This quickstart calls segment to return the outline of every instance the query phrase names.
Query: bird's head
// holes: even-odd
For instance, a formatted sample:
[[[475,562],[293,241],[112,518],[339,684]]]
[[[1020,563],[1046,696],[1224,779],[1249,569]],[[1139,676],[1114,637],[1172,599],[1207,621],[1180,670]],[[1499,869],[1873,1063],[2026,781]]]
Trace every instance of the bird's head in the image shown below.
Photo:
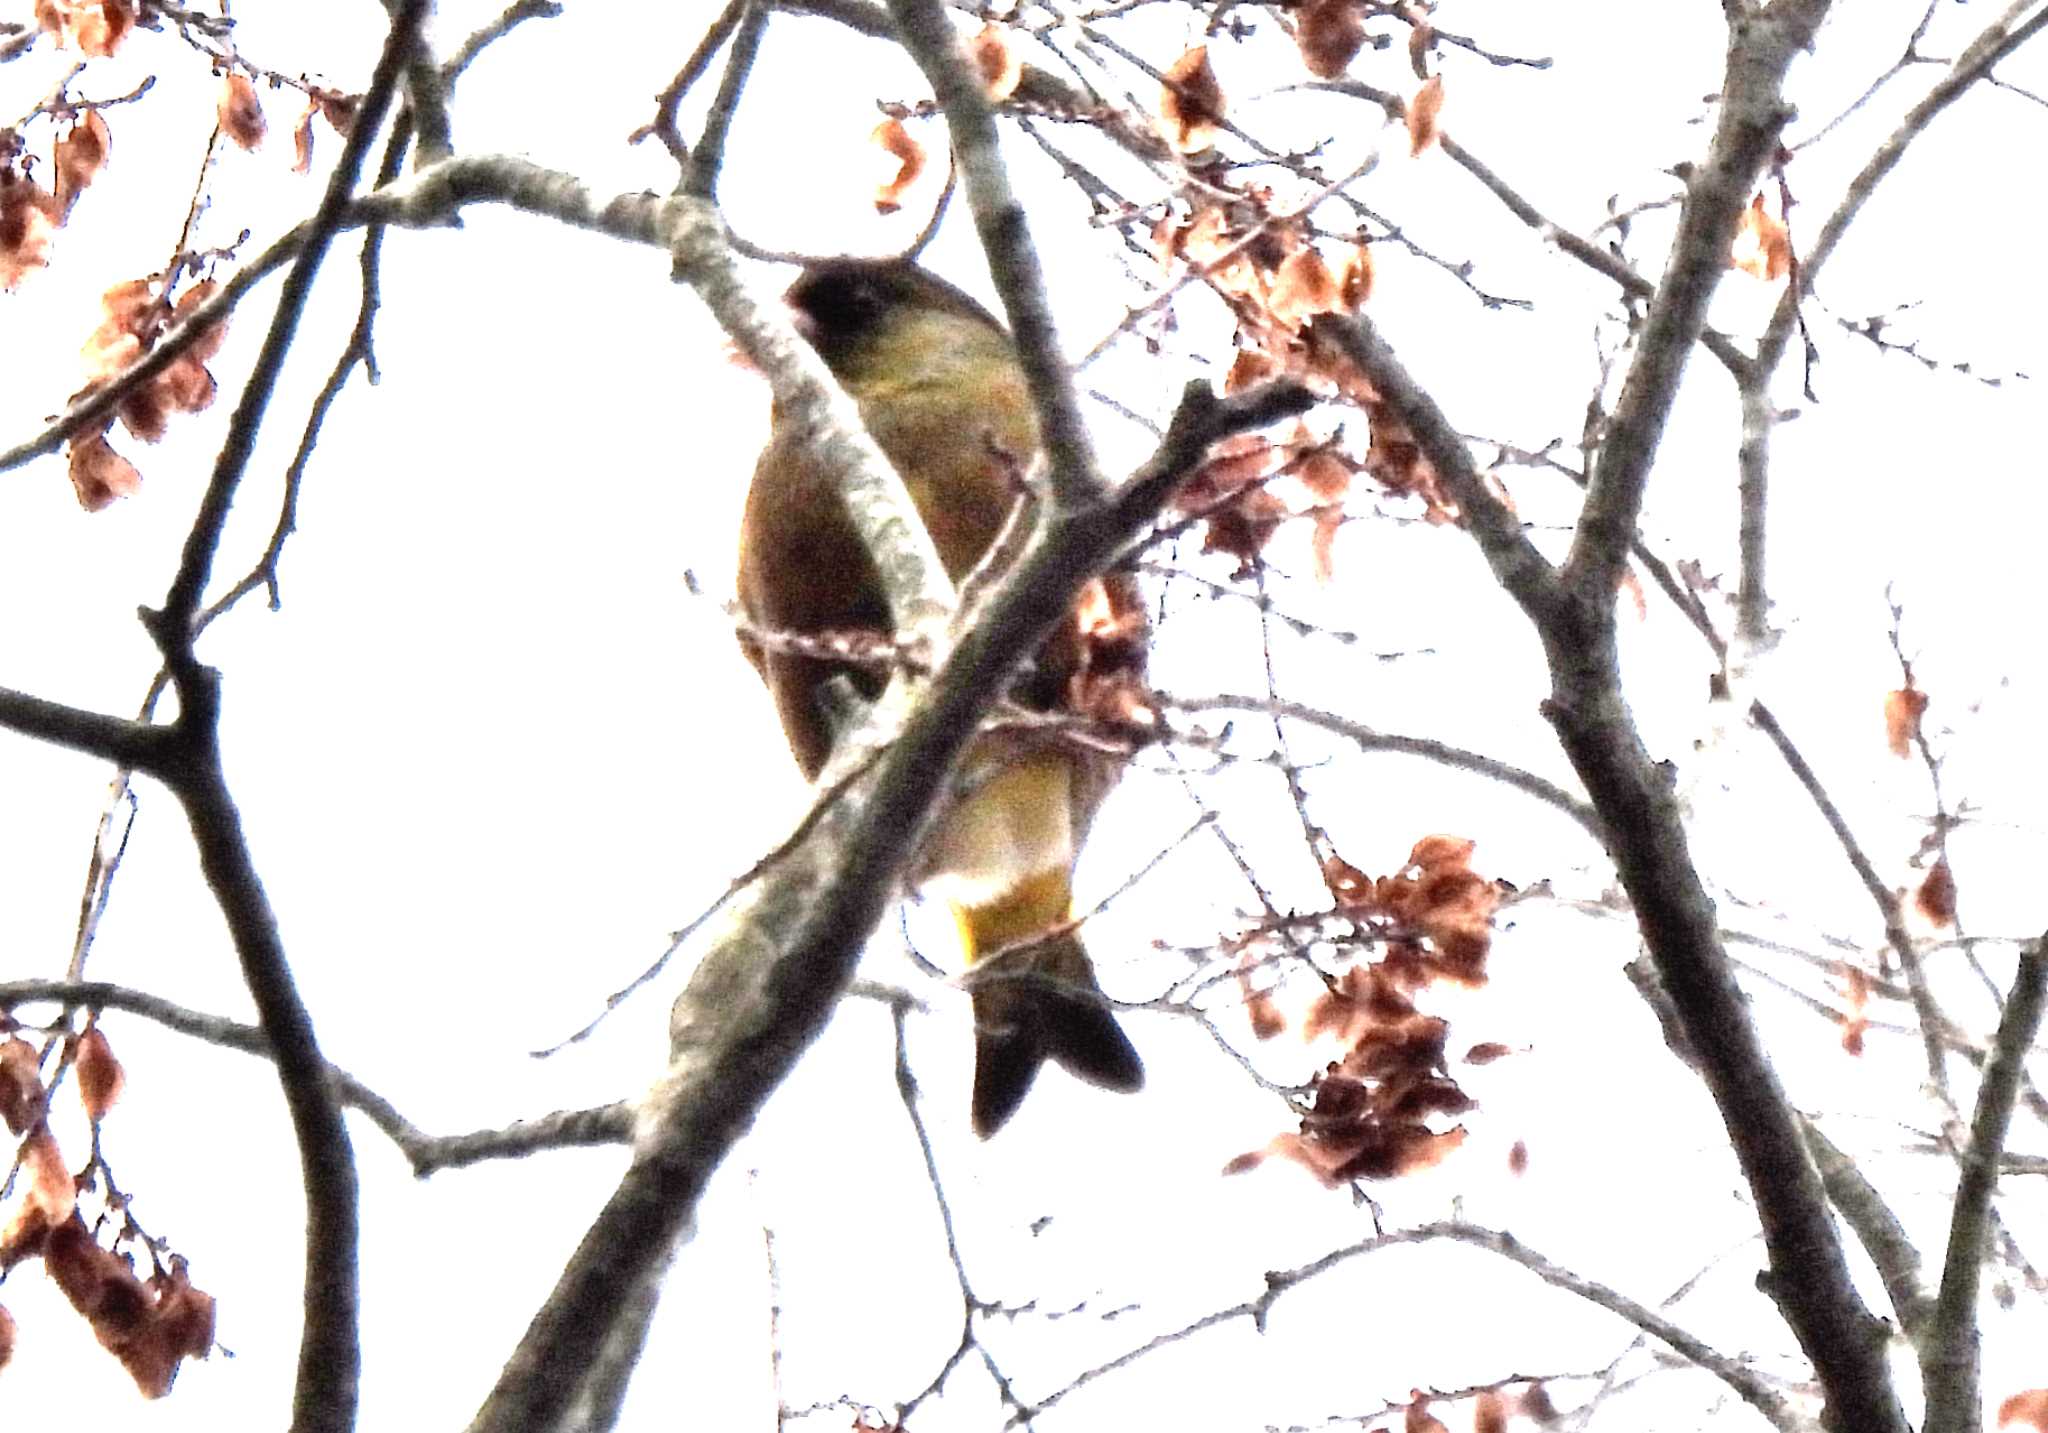
[[[905,346],[924,342],[935,332],[959,334],[964,318],[968,332],[979,331],[1007,344],[1002,325],[979,303],[959,289],[907,260],[828,259],[809,266],[785,294],[797,327],[844,385],[855,387],[879,364],[901,362]]]

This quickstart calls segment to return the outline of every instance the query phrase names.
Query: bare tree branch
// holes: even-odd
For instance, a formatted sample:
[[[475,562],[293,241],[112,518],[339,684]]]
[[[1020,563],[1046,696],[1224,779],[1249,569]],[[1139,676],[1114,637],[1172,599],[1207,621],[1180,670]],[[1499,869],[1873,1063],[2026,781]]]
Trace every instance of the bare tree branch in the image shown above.
[[[714,196],[729,131],[762,41],[771,8],[766,0],[737,0],[737,22],[726,67],[697,145],[689,155],[683,182],[684,193],[708,200]],[[675,109],[693,76],[687,63],[674,84],[663,94],[655,132],[660,133],[664,124],[672,133],[675,122]],[[735,13],[735,5],[730,3],[704,41],[705,47]]]
[[[394,7],[393,23],[343,152],[284,284],[278,307],[235,411],[161,609],[145,615],[180,698],[177,758],[160,772],[186,810],[204,875],[224,915],[276,1066],[297,1139],[307,1202],[303,1324],[291,1427],[295,1433],[346,1433],[353,1428],[359,1392],[357,1179],[352,1150],[310,1017],[294,986],[283,943],[224,776],[219,745],[219,677],[194,655],[195,621],[229,510],[321,263],[346,218],[349,196],[406,67],[416,57],[428,0],[406,0]]]
[[[1890,1206],[1856,1163],[1810,1119],[1801,1116],[1801,1126],[1826,1192],[1879,1272],[1902,1332],[1918,1346],[1933,1309],[1933,1299],[1921,1279],[1921,1255]]]
[[[1285,699],[1232,695],[1189,697],[1160,694],[1160,705],[1173,712],[1255,711],[1316,726],[1351,741],[1362,750],[1391,752],[1412,755],[1495,780],[1547,803],[1580,824],[1596,840],[1604,840],[1597,812],[1586,802],[1545,779],[1504,762],[1431,739],[1385,733],[1333,713]]]
[[[171,729],[77,708],[0,687],[0,728],[158,775],[179,759],[182,745]]]
[[[1731,8],[1731,40],[1717,128],[1706,158],[1692,173],[1667,267],[1648,310],[1636,352],[1594,462],[1589,492],[1565,567],[1565,582],[1585,601],[1611,602],[1635,531],[1650,470],[1688,354],[1702,331],[1707,305],[1723,274],[1742,208],[1792,112],[1782,97],[1783,77],[1794,56],[1807,48],[1828,6],[1827,0]]]
[[[994,115],[981,82],[961,52],[947,8],[940,0],[889,0],[903,43],[924,71],[947,118],[966,195],[1004,307],[1037,415],[1053,493],[1059,502],[1076,506],[1101,489],[1102,477],[1054,328],[1043,275],[1022,203],[1012,191],[1000,155]]]
[[[1028,1413],[1039,1414],[1100,1377],[1214,1327],[1245,1318],[1263,1330],[1273,1307],[1286,1292],[1352,1260],[1390,1248],[1439,1240],[1462,1242],[1488,1250],[1529,1270],[1549,1284],[1598,1305],[1667,1344],[1682,1357],[1720,1378],[1782,1433],[1804,1433],[1807,1424],[1781,1392],[1753,1368],[1718,1351],[1661,1314],[1603,1284],[1590,1280],[1541,1256],[1507,1233],[1457,1221],[1440,1221],[1376,1236],[1328,1253],[1304,1265],[1266,1274],[1266,1287],[1258,1296],[1210,1313],[1181,1328],[1161,1334],[1103,1364],[1084,1371],[1037,1401]],[[1021,1416],[1010,1419],[1011,1427],[1024,1420]]]
[[[827,1019],[871,930],[887,907],[955,761],[1012,671],[1067,611],[1083,585],[1113,562],[1131,536],[1152,519],[1175,483],[1221,436],[1302,411],[1311,400],[1299,387],[1278,386],[1221,400],[1194,384],[1154,459],[1115,494],[1074,504],[1057,495],[1013,569],[982,600],[928,684],[897,678],[825,772],[828,783],[869,758],[875,744],[894,736],[801,841],[748,892],[751,900],[731,914],[675,1004],[670,1068],[642,1107],[634,1161],[570,1261],[471,1426],[475,1433],[537,1433],[560,1426],[571,1390],[558,1373],[593,1359],[616,1312],[615,1289],[632,1286],[668,1250],[719,1162]],[[779,392],[800,387],[814,358],[742,300],[715,218],[695,201],[674,200],[676,266],[739,341],[750,349]],[[898,510],[916,525],[906,498]],[[884,581],[896,581],[882,553]]]
[[[1350,353],[1411,429],[1452,490],[1496,577],[1533,619],[1546,648],[1554,689],[1546,710],[1606,829],[1607,845],[1756,1199],[1772,1267],[1766,1285],[1820,1375],[1831,1433],[1905,1433],[1904,1418],[1883,1356],[1884,1330],[1856,1294],[1820,1183],[1721,945],[1714,909],[1690,856],[1682,816],[1668,773],[1649,758],[1622,696],[1614,620],[1614,594],[1633,540],[1648,475],[1688,352],[1701,330],[1707,301],[1724,270],[1737,219],[1789,113],[1781,88],[1790,60],[1808,45],[1828,7],[1824,0],[1783,0],[1768,7],[1729,4],[1731,37],[1719,124],[1706,159],[1694,171],[1671,256],[1599,453],[1561,584],[1471,476],[1469,457],[1430,399],[1354,324],[1338,325]]]
[[[366,1115],[406,1157],[418,1177],[499,1158],[516,1157],[551,1149],[626,1143],[631,1135],[632,1106],[623,1102],[585,1109],[556,1112],[506,1126],[447,1136],[428,1135],[401,1115],[393,1103],[344,1070],[329,1063],[325,1072],[338,1101]],[[194,1010],[151,993],[105,982],[25,980],[0,982],[0,1011],[36,1002],[55,1002],[66,1009],[121,1010],[209,1044],[273,1061],[276,1055],[262,1027]]]
[[[1765,562],[1770,435],[1776,419],[1767,392],[1798,324],[1800,307],[1851,224],[1883,180],[1894,170],[1914,140],[1945,110],[1998,63],[2048,24],[2048,9],[2038,0],[2015,0],[1980,33],[1870,157],[1848,187],[1811,246],[1801,254],[1758,347],[1753,366],[1743,383],[1743,440],[1739,451],[1742,558],[1738,597],[1738,629],[1749,641],[1763,640],[1768,634],[1768,592]],[[1932,5],[1907,46],[1910,57],[1932,14]]]
[[[1921,1368],[1928,1403],[1922,1433],[1976,1433],[1982,1421],[1980,1345],[1977,1298],[1993,1214],[1991,1202],[2025,1056],[2040,1028],[2048,982],[2048,935],[2021,954],[2001,1022],[1982,1076],[1967,1149],[1961,1152],[1962,1172],[1954,1203],[1939,1295],[1921,1350]]]

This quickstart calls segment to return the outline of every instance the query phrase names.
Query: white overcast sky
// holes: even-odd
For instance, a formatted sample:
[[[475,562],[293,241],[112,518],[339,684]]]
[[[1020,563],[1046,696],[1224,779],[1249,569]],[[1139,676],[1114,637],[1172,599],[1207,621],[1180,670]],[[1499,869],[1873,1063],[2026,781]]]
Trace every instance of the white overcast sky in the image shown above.
[[[312,466],[275,616],[247,603],[201,649],[226,675],[228,773],[326,1051],[430,1130],[451,1132],[631,1093],[657,1073],[672,977],[559,1059],[526,1057],[580,1025],[788,826],[804,794],[718,607],[684,592],[686,566],[720,591],[767,400],[657,253],[482,210],[454,231],[389,236],[377,388],[350,388]],[[1825,760],[1844,742],[1836,794],[1903,879],[1921,773],[1877,766],[1876,702],[1897,677],[1884,636],[1886,583],[1907,603],[1936,717],[1965,728],[1954,784],[1994,814],[1966,900],[1980,932],[2037,929],[2041,831],[2037,396],[1875,357],[1819,319],[1822,406],[1779,430],[1773,530],[1786,641],[1759,677]],[[1261,1276],[1368,1233],[1363,1213],[1283,1165],[1225,1181],[1219,1166],[1282,1128],[1278,1110],[1184,1022],[1132,1017],[1153,1088],[1122,1102],[1049,1078],[999,1141],[967,1136],[965,1002],[929,983],[914,1053],[979,1291],[1093,1313],[989,1335],[1027,1392],[1261,1288]],[[1457,1161],[1383,1192],[1391,1225],[1462,1211],[1652,1301],[1731,1248],[1687,1318],[1732,1346],[1759,1315],[1750,1211],[1704,1095],[1664,1051],[1613,967],[1634,953],[1625,922],[1527,907],[1497,948],[1494,985],[1454,1004],[1455,1029],[1532,1048],[1468,1080],[1484,1107]],[[671,1286],[625,1427],[770,1428],[763,1223],[777,1230],[788,1397],[907,1397],[957,1337],[957,1302],[910,1130],[892,1091],[887,1013],[850,1004],[722,1172]],[[188,1366],[173,1397],[147,1406],[33,1269],[0,1288],[22,1329],[0,1393],[9,1426],[262,1428],[284,1421],[297,1336],[298,1174],[269,1068],[110,1017],[131,1082],[106,1146],[146,1228],[167,1235],[220,1305],[221,1358]],[[1161,1412],[1188,1430],[1311,1421],[1430,1384],[1560,1368],[1626,1342],[1618,1324],[1474,1253],[1407,1250],[1283,1301],[1262,1344],[1242,1326],[1203,1337],[1080,1396],[1047,1425],[1090,1430]],[[365,1427],[440,1429],[464,1422],[621,1166],[618,1151],[563,1153],[413,1182],[381,1135],[352,1122],[364,1177]],[[1700,152],[1723,45],[1718,7],[1452,0],[1443,20],[1503,51],[1558,57],[1546,74],[1448,60],[1446,127],[1566,225],[1669,191],[1663,168]],[[1384,331],[1471,431],[1531,444],[1576,434],[1607,292],[1519,229],[1438,155],[1410,162],[1398,141],[1362,192],[1536,312],[1487,314],[1455,283],[1389,253],[1373,304]],[[1340,583],[1282,587],[1289,608],[1398,650],[1426,631],[1442,652],[1382,665],[1329,643],[1288,649],[1285,679],[1317,700],[1563,774],[1535,705],[1544,685],[1534,642],[1457,532],[1353,525],[1339,549]],[[1834,263],[1825,297],[1850,316],[1921,299],[1911,333],[1984,371],[2047,370],[2030,170],[2041,112],[1989,94],[1937,126]],[[54,459],[0,481],[0,683],[106,711],[132,711],[155,665],[133,610],[161,598],[226,415],[226,403],[135,457],[146,486],[110,513],[81,515]],[[146,35],[79,86],[94,97],[161,75],[146,106],[109,111],[115,158],[38,275],[0,301],[0,446],[62,407],[99,290],[163,264],[204,143],[214,81],[169,37]],[[916,225],[871,217],[873,99],[922,93],[908,62],[827,24],[775,22],[726,165],[732,222],[763,246],[884,252]],[[522,152],[616,192],[669,187],[666,155],[622,144],[691,43],[705,7],[570,4],[491,51],[458,93],[457,144]],[[1605,864],[1576,826],[1460,777],[1382,762],[1316,812],[1358,865],[1388,871],[1430,830],[1476,834],[1485,873],[1597,898]],[[0,975],[60,975],[106,771],[92,761],[0,740]],[[151,786],[90,973],[231,1015],[248,1005],[173,802]],[[1873,936],[1868,908],[1816,822],[1768,764],[1699,765],[1699,852],[1730,888],[1777,902],[1804,861],[1795,926]],[[1734,407],[1718,369],[1691,372],[1644,518],[1665,553],[1731,572]],[[1190,846],[1090,938],[1112,990],[1135,998],[1162,984],[1149,942],[1212,940],[1244,899],[1211,849]],[[263,544],[301,417],[354,315],[353,241],[329,260],[218,564],[237,576]],[[246,2],[235,9],[249,55],[359,89],[381,34],[381,9]],[[273,137],[261,153],[225,153],[198,242],[262,244],[314,204],[318,180],[288,177],[290,102],[266,92]],[[1685,763],[1709,730],[1704,653],[1657,603],[1630,642],[1637,710],[1657,754]],[[1107,891],[1190,819],[1172,779],[1139,772],[1105,817],[1082,886]],[[1913,5],[1850,6],[1822,40],[1833,75],[1794,74],[1803,114],[1832,114],[1911,24]],[[1891,1127],[1902,1082],[1846,1065],[1805,1016],[1781,1023],[1801,1092]],[[1177,691],[1256,689],[1256,627],[1223,617],[1159,658]],[[1069,348],[1089,347],[1121,314],[1120,270],[1088,250],[1052,265]],[[1807,235],[1883,127],[1865,122],[1795,167]],[[1991,1395],[2019,1387],[2048,1329],[2021,1313],[1988,1328]],[[1140,355],[1089,379],[1139,407],[1179,389],[1188,369]],[[0,70],[0,116],[28,110],[68,59],[45,48]],[[271,282],[241,312],[215,369],[233,394],[277,294]],[[922,1429],[996,1427],[987,1385],[969,1369]],[[985,293],[965,216],[955,214],[931,262]],[[1753,330],[1776,292],[1731,275],[1714,320]],[[1281,842],[1294,816],[1263,771],[1231,775]],[[1302,98],[1269,94],[1217,53],[1249,124]],[[1052,235],[1071,209],[1036,161],[1018,171]],[[1097,428],[1114,467],[1143,452],[1143,435],[1108,415]],[[443,3],[436,35],[452,43],[499,7]],[[1566,513],[1563,495],[1529,479],[1516,496],[1535,521]],[[1912,1191],[1938,1216],[1947,1170],[1923,1160]],[[1521,1181],[1502,1176],[1509,1143],[1527,1136],[1534,1160]],[[880,951],[875,975],[921,983],[901,956]]]

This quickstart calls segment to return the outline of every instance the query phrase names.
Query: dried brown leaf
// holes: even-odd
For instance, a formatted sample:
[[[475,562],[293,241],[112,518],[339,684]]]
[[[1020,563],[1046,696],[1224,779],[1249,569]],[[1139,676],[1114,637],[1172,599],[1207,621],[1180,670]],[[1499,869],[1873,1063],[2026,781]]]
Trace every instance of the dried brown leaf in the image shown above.
[[[1318,504],[1340,504],[1348,495],[1354,473],[1353,464],[1331,448],[1325,447],[1312,452],[1297,465],[1293,474]]]
[[[43,1118],[45,1093],[40,1077],[38,1056],[34,1047],[18,1037],[0,1043],[0,1116],[11,1133],[20,1135]]]
[[[1354,313],[1367,302],[1371,295],[1374,273],[1369,244],[1360,243],[1353,246],[1339,267],[1338,282],[1343,312]]]
[[[1412,1390],[1412,1401],[1406,1412],[1402,1433],[1449,1433],[1448,1426],[1427,1411],[1430,1399],[1419,1390]]]
[[[119,498],[129,496],[139,489],[142,477],[135,467],[112,448],[104,433],[80,436],[72,441],[69,458],[69,472],[82,507],[91,512],[103,510]]]
[[[24,1141],[17,1157],[29,1180],[25,1196],[25,1207],[34,1211],[33,1217],[47,1228],[54,1228],[70,1218],[76,1206],[77,1187],[54,1136],[46,1123],[38,1123]]]
[[[47,264],[48,247],[64,210],[54,195],[9,168],[0,167],[0,289],[14,289],[28,273]]]
[[[1226,395],[1244,391],[1277,374],[1280,370],[1280,363],[1263,349],[1252,347],[1240,347],[1224,380],[1223,390]]]
[[[1906,757],[1921,733],[1921,721],[1930,699],[1926,693],[1910,686],[1887,693],[1884,706],[1884,716],[1888,745],[1894,756]]]
[[[195,335],[186,351],[187,356],[202,364],[216,355],[225,341],[226,318],[214,322],[203,331]],[[219,286],[216,281],[209,279],[186,288],[179,296],[173,308],[173,319],[183,321],[215,294]]]
[[[2014,1423],[2024,1423],[2043,1433],[2048,1433],[2048,1387],[2024,1391],[2010,1396],[2000,1403],[1998,1422],[2001,1428]]]
[[[1341,311],[1345,307],[1340,283],[1318,250],[1311,245],[1303,245],[1279,263],[1268,298],[1268,309],[1275,319],[1290,326],[1298,325],[1320,313]]]
[[[1444,87],[1442,75],[1435,75],[1426,80],[1406,108],[1405,120],[1411,143],[1411,156],[1418,156],[1436,142],[1439,132],[1439,119],[1444,100]]]
[[[896,172],[879,186],[874,201],[877,213],[886,215],[898,212],[902,206],[902,197],[923,173],[926,162],[925,151],[898,118],[892,116],[884,119],[873,131],[871,140],[896,161]]]
[[[318,111],[317,104],[310,101],[294,127],[294,172],[304,174],[309,172],[314,151],[313,121]]]
[[[1300,11],[1294,35],[1306,68],[1319,79],[1335,79],[1343,74],[1364,44],[1366,36],[1362,6],[1358,0],[1310,0]]]
[[[991,20],[967,42],[968,52],[982,80],[989,100],[999,103],[1009,98],[1015,91],[1023,72],[1022,62],[1009,42],[1006,27]]]
[[[1792,250],[1789,232],[1782,220],[1767,211],[1765,197],[1760,190],[1743,214],[1730,254],[1730,266],[1765,281],[1775,281],[1789,274],[1792,261]]]
[[[1948,860],[1944,857],[1937,859],[1915,892],[1914,903],[1920,914],[1936,927],[1953,926],[1956,916],[1956,885]]]
[[[102,1028],[96,1024],[78,1040],[77,1069],[80,1097],[89,1119],[96,1124],[101,1121],[117,1101],[125,1083],[125,1074]]]
[[[1436,36],[1433,26],[1422,21],[1411,25],[1407,47],[1411,68],[1417,79],[1428,79],[1427,57],[1434,45]]]
[[[151,382],[150,389],[154,400],[166,410],[186,413],[202,411],[212,403],[217,391],[215,381],[204,365],[189,352],[176,359]]]
[[[53,146],[54,192],[61,215],[67,216],[82,191],[89,186],[107,160],[110,150],[110,131],[99,110],[87,110]]]
[[[1210,62],[1206,44],[1190,48],[1165,71],[1159,107],[1167,139],[1183,154],[1196,153],[1210,146],[1226,112],[1225,98]]]
[[[1312,572],[1316,582],[1325,586],[1333,581],[1335,576],[1334,555],[1336,538],[1346,519],[1341,502],[1317,506],[1312,511],[1313,527],[1311,539]]]
[[[222,132],[237,145],[247,151],[253,151],[261,145],[267,131],[266,120],[254,86],[247,76],[237,71],[225,75],[218,107],[218,117]]]

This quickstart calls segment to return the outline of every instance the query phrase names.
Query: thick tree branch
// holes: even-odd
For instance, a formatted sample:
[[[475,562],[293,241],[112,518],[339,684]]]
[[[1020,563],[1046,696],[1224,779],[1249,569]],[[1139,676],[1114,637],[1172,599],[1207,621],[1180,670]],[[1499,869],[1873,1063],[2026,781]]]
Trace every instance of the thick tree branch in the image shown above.
[[[250,377],[241,395],[161,609],[144,615],[180,698],[176,759],[161,773],[185,811],[197,847],[202,872],[222,911],[275,1063],[297,1140],[306,1200],[304,1315],[291,1426],[295,1433],[350,1433],[359,1397],[357,1178],[350,1141],[308,1013],[294,985],[273,910],[265,894],[224,776],[219,743],[219,676],[194,656],[195,623],[227,517],[322,260],[346,218],[350,194],[407,66],[416,59],[428,0],[398,3],[385,45],[339,161],[306,232]]]
[[[1782,96],[1783,79],[1793,57],[1808,46],[1828,5],[1816,3],[1731,7],[1731,39],[1717,130],[1705,159],[1692,173],[1669,260],[1646,315],[1637,350],[1594,463],[1588,495],[1565,567],[1565,582],[1585,600],[1612,601],[1634,536],[1648,478],[1685,362],[1702,330],[1707,306],[1726,268],[1739,217],[1791,111]]]
[[[1461,434],[1424,387],[1411,376],[1373,322],[1362,313],[1347,320],[1325,316],[1315,319],[1310,340],[1332,339],[1359,368],[1409,431],[1457,504],[1463,524],[1477,542],[1497,582],[1539,627],[1554,620],[1563,597],[1556,570],[1529,538],[1515,514],[1486,485]]]
[[[733,909],[674,1006],[671,1066],[642,1107],[634,1160],[561,1275],[471,1426],[476,1433],[536,1433],[560,1427],[576,1387],[561,1371],[583,1368],[597,1355],[617,1313],[617,1289],[637,1287],[655,1260],[664,1259],[715,1168],[829,1017],[868,936],[890,903],[958,756],[979,728],[982,714],[1091,578],[1105,570],[1164,503],[1174,484],[1222,436],[1303,411],[1313,399],[1299,386],[1275,386],[1220,401],[1199,383],[1190,390],[1157,455],[1123,487],[1104,497],[1058,491],[1014,566],[936,648],[943,656],[930,683],[897,678],[823,775],[828,783],[852,773],[842,798],[812,815],[813,826]],[[673,201],[676,266],[783,394],[817,383],[815,356],[742,300],[714,215],[696,202]],[[917,522],[899,488],[872,493],[875,534]],[[820,441],[845,443],[830,408],[819,423]],[[867,476],[840,467],[856,504]],[[899,581],[886,550],[876,554],[886,583]]]
[[[1741,572],[1738,590],[1738,630],[1749,640],[1760,641],[1769,635],[1766,543],[1770,440],[1776,417],[1767,393],[1798,324],[1801,305],[1846,232],[1881,182],[1895,169],[1911,145],[1941,113],[1990,72],[1992,67],[2048,25],[2048,8],[2038,0],[2015,0],[1974,40],[1874,152],[1850,184],[1813,243],[1799,258],[1757,349],[1754,365],[1742,386],[1743,436],[1738,456],[1740,471]],[[2021,23],[2029,9],[2037,12]]]
[[[762,41],[771,8],[766,0],[738,0],[738,15],[726,67],[695,150],[688,155],[683,181],[683,193],[708,200],[714,196],[730,129]],[[672,132],[675,123],[674,110],[690,77],[687,64],[670,91],[663,95],[656,129],[664,122]],[[730,3],[713,28],[712,35],[735,11]]]
[[[1692,861],[1671,775],[1646,752],[1622,694],[1614,621],[1614,594],[1632,542],[1649,471],[1688,351],[1699,334],[1707,301],[1725,266],[1738,214],[1788,115],[1780,87],[1792,57],[1807,45],[1827,8],[1825,0],[1783,0],[1768,7],[1730,5],[1732,35],[1720,124],[1707,157],[1693,178],[1670,259],[1595,468],[1561,587],[1512,521],[1480,491],[1456,432],[1437,431],[1442,416],[1357,324],[1339,328],[1360,335],[1346,346],[1447,481],[1496,577],[1532,618],[1545,645],[1554,684],[1548,714],[1605,827],[1608,848],[1756,1200],[1771,1263],[1765,1283],[1815,1367],[1827,1399],[1826,1424],[1835,1433],[1904,1433],[1905,1425],[1884,1358],[1885,1330],[1856,1295],[1822,1187],[1722,948],[1713,905]]]
[[[297,1141],[306,1201],[304,1317],[292,1422],[293,1433],[346,1433],[354,1427],[359,1378],[357,1177],[353,1151],[309,1015],[295,988],[277,923],[224,778],[218,744],[218,674],[188,661],[179,684],[183,759],[168,783],[183,807],[198,851],[201,872],[222,911],[275,1063]],[[159,620],[157,636],[166,649],[184,637]]]
[[[0,687],[0,728],[157,775],[178,757],[179,742],[171,729],[69,706]]]
[[[329,1064],[325,1073],[339,1103],[360,1110],[394,1143],[421,1179],[441,1170],[553,1149],[627,1143],[631,1133],[632,1107],[624,1102],[578,1110],[559,1111],[502,1127],[446,1136],[429,1135],[401,1115],[394,1104],[345,1070]],[[0,1010],[11,1011],[23,1004],[49,1002],[66,1009],[118,1010],[141,1017],[205,1043],[272,1061],[276,1055],[261,1027],[191,1009],[151,993],[104,982],[42,980],[0,981]]]
[[[1524,607],[1545,643],[1554,680],[1548,713],[1602,820],[1607,843],[1644,933],[1757,1198],[1771,1256],[1773,1292],[1822,1376],[1839,1429],[1904,1431],[1882,1360],[1883,1330],[1856,1297],[1824,1196],[1719,941],[1714,911],[1689,856],[1680,810],[1666,774],[1644,751],[1621,694],[1610,593],[1561,592],[1553,571],[1502,506],[1483,488],[1462,441],[1427,394],[1394,361],[1386,344],[1366,325],[1349,321],[1332,327],[1374,386],[1405,422],[1456,498],[1498,581]]]
[[[994,114],[980,79],[960,49],[947,7],[939,0],[889,0],[901,40],[923,70],[946,117],[966,195],[1005,310],[1038,417],[1052,491],[1060,502],[1077,504],[1101,488],[1102,478],[1052,321],[1041,264],[1033,246],[1023,205],[1011,189],[1001,155]]]
[[[1580,619],[1543,632],[1555,682],[1549,713],[1567,753],[1608,829],[1608,847],[1659,973],[1678,1013],[1755,1199],[1771,1264],[1764,1281],[1815,1367],[1828,1399],[1824,1423],[1833,1433],[1904,1433],[1905,1426],[1885,1361],[1885,1327],[1864,1308],[1850,1277],[1825,1194],[1721,944],[1714,907],[1694,867],[1669,767],[1651,761],[1621,695],[1609,599],[1599,598],[1595,608],[1573,604]]]
[[[1973,85],[1986,77],[1991,68],[2048,26],[2048,6],[2041,0],[2014,0],[1969,45],[1928,93],[1913,107],[1864,164],[1810,247],[1800,255],[1796,278],[1783,293],[1757,351],[1756,365],[1762,375],[1774,373],[1796,328],[1799,306],[1862,208],[1922,132]],[[2031,10],[2037,12],[2022,22],[2021,17]]]
[[[1921,1354],[1921,1370],[1928,1405],[1922,1433],[1976,1433],[1982,1420],[1978,1293],[1993,1217],[1991,1202],[2025,1056],[2039,1030],[2048,983],[2048,936],[2042,936],[2021,954],[2000,1025],[1982,1074],[1967,1149],[1961,1151],[1962,1174],[1955,1198],[1940,1290]]]
[[[1801,1116],[1801,1127],[1826,1192],[1879,1272],[1901,1330],[1918,1347],[1935,1303],[1922,1281],[1920,1252],[1892,1209],[1856,1163],[1811,1120]]]

